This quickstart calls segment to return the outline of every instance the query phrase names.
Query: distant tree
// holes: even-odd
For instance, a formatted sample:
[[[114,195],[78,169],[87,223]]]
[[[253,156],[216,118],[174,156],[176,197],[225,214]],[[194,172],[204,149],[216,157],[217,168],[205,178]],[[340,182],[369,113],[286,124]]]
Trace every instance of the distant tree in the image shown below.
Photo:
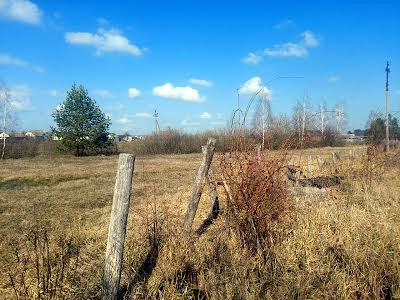
[[[370,124],[368,130],[367,128],[367,133],[369,141],[374,144],[378,144],[382,142],[385,138],[385,130],[386,126],[385,125],[385,121],[381,118],[379,117],[375,119],[370,121]]]
[[[395,116],[393,119],[391,115],[389,115],[390,124],[389,127],[389,131],[390,139],[393,140],[399,140],[400,138],[400,129],[399,125],[398,120]]]
[[[74,84],[68,92],[65,100],[53,113],[53,117],[56,124],[56,128],[52,128],[52,132],[60,141],[61,145],[64,150],[71,151],[77,156],[82,156],[86,150],[97,150],[109,146],[111,142],[108,136],[109,134],[110,119],[104,114],[96,103],[95,100],[89,97],[88,92],[82,85],[78,86]]]
[[[5,83],[0,79],[0,109],[1,125],[0,134],[4,133],[4,137],[0,138],[1,144],[1,160],[3,160],[5,155],[6,145],[7,140],[6,135],[12,131],[16,125],[15,112],[13,108],[13,103],[11,97],[11,93],[9,89]]]

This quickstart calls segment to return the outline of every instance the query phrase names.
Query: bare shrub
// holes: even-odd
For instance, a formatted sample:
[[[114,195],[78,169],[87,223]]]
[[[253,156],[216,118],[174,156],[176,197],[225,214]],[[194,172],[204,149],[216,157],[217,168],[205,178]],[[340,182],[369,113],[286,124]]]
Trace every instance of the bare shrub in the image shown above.
[[[25,299],[29,298],[42,299],[53,299],[64,298],[72,295],[77,285],[77,279],[75,277],[78,266],[80,253],[80,245],[72,238],[65,235],[54,237],[50,236],[47,228],[38,229],[34,228],[27,234],[23,240],[10,243],[10,252],[13,254],[7,271],[14,294],[17,299]]]
[[[265,242],[270,245],[279,239],[285,231],[292,209],[292,204],[290,199],[287,194],[285,177],[286,173],[286,156],[284,151],[276,153],[276,157],[258,160],[256,153],[253,151],[245,152],[232,152],[224,154],[221,158],[220,163],[220,171],[229,188],[230,192],[228,206],[228,218],[231,225],[243,234],[243,236],[248,243],[256,246]]]

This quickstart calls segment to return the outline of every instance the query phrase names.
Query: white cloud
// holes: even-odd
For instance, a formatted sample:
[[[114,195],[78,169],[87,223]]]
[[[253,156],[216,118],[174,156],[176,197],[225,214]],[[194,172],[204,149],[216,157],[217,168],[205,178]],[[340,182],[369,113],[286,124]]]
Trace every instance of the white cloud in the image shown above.
[[[247,54],[247,55],[242,61],[247,64],[253,64],[255,65],[261,62],[262,58],[262,56],[251,52]]]
[[[307,47],[314,48],[319,46],[319,42],[314,33],[310,31],[304,31],[302,34],[304,45]]]
[[[212,125],[224,125],[227,123],[223,121],[213,121],[209,123]]]
[[[190,83],[200,86],[206,87],[210,87],[214,84],[211,81],[202,79],[191,78],[189,81]]]
[[[113,98],[113,97],[112,93],[105,89],[100,89],[93,91],[93,94],[101,98]]]
[[[145,112],[138,112],[140,113],[136,113],[135,116],[145,118],[152,118],[154,117],[150,114]]]
[[[141,91],[139,89],[132,87],[130,88],[128,88],[128,97],[131,98],[135,98],[140,96],[141,95]]]
[[[307,48],[300,44],[295,43],[291,43],[289,42],[290,43],[278,44],[276,45],[271,49],[268,48],[264,50],[264,54],[265,56],[276,57],[303,57],[308,55],[308,51]]]
[[[340,77],[336,75],[331,75],[328,79],[329,82],[334,83],[340,80]]]
[[[49,95],[53,97],[57,97],[59,94],[60,93],[56,90],[54,89],[49,91]]]
[[[132,120],[128,118],[129,117],[125,115],[123,116],[116,121],[120,124],[126,125],[127,124],[131,124],[132,122]]]
[[[181,125],[186,126],[198,126],[201,124],[198,122],[193,122],[186,119],[184,119],[183,121],[182,119]]]
[[[277,44],[270,48],[266,48],[263,52],[263,56],[272,57],[304,57],[308,55],[310,48],[315,48],[319,46],[319,41],[313,32],[309,31],[305,31],[301,33],[301,37],[300,41],[296,42],[289,42],[281,44]],[[250,52],[243,62],[252,64],[256,64],[261,61],[262,57],[251,52]]]
[[[264,94],[267,98],[270,98],[272,93],[271,92],[266,86],[262,86],[262,81],[260,77],[256,76],[255,76],[246,81],[239,89],[239,93],[242,94],[249,95],[253,95],[259,92],[260,96]]]
[[[200,118],[203,119],[210,119],[211,118],[211,114],[207,112],[204,112],[200,114]]]
[[[74,45],[89,46],[93,46],[96,50],[96,54],[100,55],[104,53],[116,52],[125,53],[135,56],[139,56],[143,54],[143,51],[138,47],[130,42],[119,30],[115,29],[107,30],[102,28],[98,28],[97,33],[81,32],[66,32],[65,37],[66,42]]]
[[[190,102],[199,102],[203,101],[203,98],[202,98],[197,90],[189,86],[185,86],[181,87],[178,86],[176,87],[169,83],[165,83],[164,85],[158,86],[153,88],[153,94],[157,96],[167,98],[180,100]]]
[[[0,17],[2,17],[13,20],[34,25],[40,24],[42,16],[42,13],[38,6],[32,2],[28,0],[0,0]]]
[[[7,54],[1,53],[0,54],[0,65],[11,65],[15,66],[20,67],[30,68],[39,73],[43,73],[45,71],[41,67],[30,63],[26,61],[16,57]],[[3,0],[0,0],[0,4],[1,2]]]
[[[286,19],[274,25],[274,29],[284,29],[295,26],[295,22],[294,21],[289,19]]]
[[[10,89],[10,94],[11,98],[10,105],[11,103],[11,108],[16,111],[21,111],[26,110],[31,108],[31,98],[32,92],[30,88],[28,86],[24,85],[18,85]]]

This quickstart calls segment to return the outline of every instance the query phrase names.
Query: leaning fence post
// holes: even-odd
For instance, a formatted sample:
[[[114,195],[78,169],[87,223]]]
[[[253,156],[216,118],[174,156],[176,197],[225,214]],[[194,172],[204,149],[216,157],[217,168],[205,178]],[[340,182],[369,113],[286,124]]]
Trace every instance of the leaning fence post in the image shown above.
[[[214,178],[214,175],[212,166],[210,165],[209,169],[206,176],[206,182],[208,187],[208,191],[210,199],[211,207],[211,215],[213,218],[217,216],[219,212],[219,203],[217,189]],[[202,146],[202,153],[205,154],[207,150],[207,146]]]
[[[135,157],[136,156],[129,154],[119,154],[117,175],[114,190],[113,201],[108,236],[103,277],[102,292],[102,300],[113,300],[117,298],[121,274],[122,262],[127,221],[130,200]]]
[[[193,191],[188,205],[183,224],[184,231],[190,231],[192,226],[193,221],[195,216],[202,191],[202,187],[203,180],[208,172],[209,168],[211,164],[214,152],[215,147],[216,139],[210,137],[207,142],[206,149],[205,153],[203,155],[203,159],[197,173],[195,180]]]

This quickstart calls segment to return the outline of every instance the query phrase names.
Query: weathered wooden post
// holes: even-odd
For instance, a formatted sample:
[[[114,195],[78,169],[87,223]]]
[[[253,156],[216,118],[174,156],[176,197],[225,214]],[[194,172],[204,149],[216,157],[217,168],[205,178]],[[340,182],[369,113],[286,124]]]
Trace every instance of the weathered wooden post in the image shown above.
[[[118,290],[120,281],[125,238],[128,213],[130,201],[132,182],[133,172],[134,168],[135,156],[130,154],[119,154],[118,168],[114,190],[112,209],[108,235],[103,278],[102,291],[102,300],[112,300],[117,299]]]
[[[260,165],[261,162],[261,144],[257,144],[256,147],[257,160]]]
[[[321,156],[319,155],[317,155],[317,161],[319,169],[321,169],[322,165],[323,165],[323,161],[321,160]]]
[[[198,205],[201,195],[203,186],[202,184],[211,164],[214,152],[215,147],[216,139],[213,138],[209,138],[206,147],[201,164],[198,170],[195,180],[193,191],[188,205],[183,224],[183,229],[186,231],[190,231],[192,226],[193,221],[197,210]]]
[[[211,207],[211,216],[214,218],[218,215],[219,211],[219,203],[217,189],[216,184],[214,179],[214,175],[212,166],[210,165],[209,169],[206,175],[206,182],[208,187],[208,191],[210,199]],[[202,151],[203,155],[206,154],[207,150],[207,146],[202,146]]]
[[[332,152],[332,159],[333,165],[336,165],[336,161],[337,157],[335,152]]]
[[[311,178],[312,176],[312,156],[310,155],[308,156],[307,165],[307,178]]]

